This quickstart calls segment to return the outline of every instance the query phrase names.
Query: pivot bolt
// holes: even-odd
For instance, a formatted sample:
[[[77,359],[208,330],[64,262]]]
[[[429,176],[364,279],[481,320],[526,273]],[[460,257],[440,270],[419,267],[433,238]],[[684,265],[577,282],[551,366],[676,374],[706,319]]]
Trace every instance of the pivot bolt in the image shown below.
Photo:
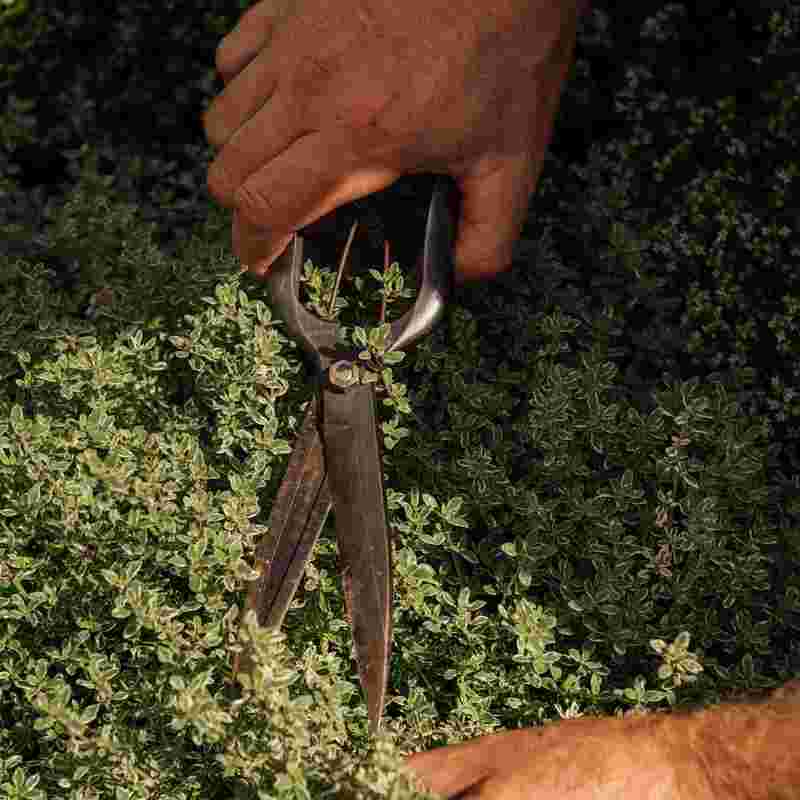
[[[344,390],[348,389],[359,382],[359,370],[357,365],[350,361],[344,360],[340,360],[330,365],[328,371],[328,377],[331,384],[335,387]]]

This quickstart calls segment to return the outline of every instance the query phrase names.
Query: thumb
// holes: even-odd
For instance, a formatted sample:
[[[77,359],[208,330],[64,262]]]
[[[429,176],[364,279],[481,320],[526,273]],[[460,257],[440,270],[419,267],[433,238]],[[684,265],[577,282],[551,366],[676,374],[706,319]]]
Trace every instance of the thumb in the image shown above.
[[[490,277],[508,268],[511,263],[513,247],[525,221],[530,197],[538,177],[527,156],[517,156],[489,169],[482,165],[458,179],[462,195],[455,257],[457,281],[469,281]]]
[[[437,748],[429,751],[414,753],[406,758],[406,765],[413,773],[416,779],[429,791],[448,798],[457,797],[466,797],[467,790],[478,791],[481,783],[489,778],[497,767],[497,745],[504,743],[503,734],[485,736],[457,744]]]

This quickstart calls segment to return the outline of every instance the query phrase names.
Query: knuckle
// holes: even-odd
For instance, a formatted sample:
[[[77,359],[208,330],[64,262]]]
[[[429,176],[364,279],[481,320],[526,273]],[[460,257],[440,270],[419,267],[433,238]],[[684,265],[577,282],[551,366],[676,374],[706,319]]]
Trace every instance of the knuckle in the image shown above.
[[[219,116],[215,108],[211,106],[202,113],[202,123],[205,136],[208,142],[215,147],[221,147],[224,142],[224,136],[220,129]]]
[[[244,220],[254,226],[265,227],[263,226],[276,227],[276,206],[269,196],[255,186],[244,183],[235,190],[234,203],[235,207]]]
[[[232,77],[235,72],[237,64],[233,48],[230,41],[229,36],[222,39],[215,52],[215,68],[225,83]]]
[[[336,72],[336,66],[333,59],[328,54],[310,53],[304,57],[298,70],[298,75],[311,82],[323,82],[329,79]]]
[[[213,162],[208,171],[207,178],[207,186],[210,193],[215,200],[224,206],[229,208],[234,206],[237,187],[225,166],[218,161]]]
[[[371,97],[366,94],[361,98],[341,104],[336,111],[335,118],[338,123],[353,129],[365,129],[380,134],[390,133],[392,129],[386,126],[386,115],[385,111],[387,103],[385,98],[375,96]]]
[[[303,57],[297,65],[291,78],[291,94],[299,99],[305,98],[307,99],[327,95],[330,83],[336,71],[336,67],[329,56],[316,53],[310,53]]]

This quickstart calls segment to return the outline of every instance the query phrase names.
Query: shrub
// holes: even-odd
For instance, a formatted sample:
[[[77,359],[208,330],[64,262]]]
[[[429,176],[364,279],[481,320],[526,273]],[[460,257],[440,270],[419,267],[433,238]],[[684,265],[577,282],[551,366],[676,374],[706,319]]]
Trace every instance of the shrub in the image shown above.
[[[759,94],[764,134],[741,154],[736,143],[747,117],[736,102],[659,93],[653,63],[632,65],[619,100],[625,134],[597,140],[580,163],[551,159],[513,270],[491,286],[459,291],[445,324],[383,379],[387,502],[395,533],[395,642],[385,736],[370,743],[346,625],[331,530],[324,532],[281,635],[252,629],[240,616],[256,539],[261,536],[311,385],[261,286],[241,275],[229,253],[228,217],[193,195],[186,219],[203,219],[186,241],[166,249],[153,219],[159,207],[107,163],[115,149],[104,139],[70,156],[76,184],[63,201],[47,203],[39,254],[0,258],[0,712],[0,785],[9,797],[251,798],[277,796],[411,796],[397,772],[399,751],[584,713],[621,713],[713,701],[734,689],[771,686],[800,671],[800,548],[797,491],[778,415],[793,416],[792,374],[773,367],[797,348],[789,261],[799,231],[772,229],[731,170],[749,159],[770,164],[775,215],[789,203],[798,176],[758,153],[793,140],[792,76]],[[787,12],[763,21],[761,46],[767,66],[783,52],[798,19]],[[781,309],[763,308],[742,282],[754,265],[783,285]],[[642,39],[666,47],[682,23],[679,3],[643,27]],[[231,652],[255,637],[259,670],[254,681],[231,673]],[[324,305],[331,264],[308,266],[309,301]],[[692,176],[701,143],[720,130],[719,162]],[[378,364],[380,334],[350,331]],[[374,308],[353,283],[350,311]],[[24,238],[26,226],[5,218],[2,230]],[[5,114],[26,136],[24,114]],[[575,92],[593,74],[583,62]],[[378,276],[399,294],[396,277]],[[199,164],[197,142],[186,158]]]

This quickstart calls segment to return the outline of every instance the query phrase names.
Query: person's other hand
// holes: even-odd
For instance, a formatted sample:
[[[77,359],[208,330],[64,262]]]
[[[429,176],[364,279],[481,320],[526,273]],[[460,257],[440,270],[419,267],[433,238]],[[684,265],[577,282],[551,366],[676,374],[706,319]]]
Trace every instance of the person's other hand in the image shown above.
[[[711,800],[713,794],[701,764],[695,764],[686,740],[685,720],[668,715],[656,714],[643,717],[596,719],[584,718],[552,724],[543,727],[498,733],[462,743],[411,755],[406,762],[421,783],[430,790],[445,797],[463,800]]]
[[[507,267],[542,166],[562,86],[573,56],[578,0],[264,0],[251,7],[217,50],[217,67],[227,85],[203,115],[206,135],[219,151],[207,174],[210,192],[221,204],[234,209],[233,241],[236,254],[255,274],[263,274],[286,247],[293,233],[346,203],[384,188],[406,173],[427,172],[451,174],[463,193],[455,259],[460,279],[488,276]]]

